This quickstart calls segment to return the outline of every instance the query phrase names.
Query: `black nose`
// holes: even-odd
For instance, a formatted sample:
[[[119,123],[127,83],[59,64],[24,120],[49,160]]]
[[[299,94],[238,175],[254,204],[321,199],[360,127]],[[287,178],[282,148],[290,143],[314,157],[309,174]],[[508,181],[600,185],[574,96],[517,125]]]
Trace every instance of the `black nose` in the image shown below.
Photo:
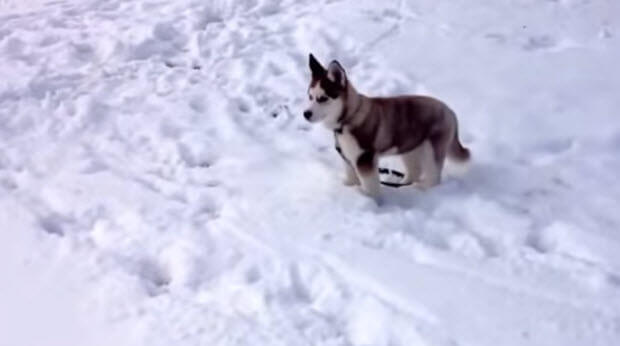
[[[304,112],[303,115],[308,121],[310,119],[312,115],[312,111],[311,111],[308,110]]]

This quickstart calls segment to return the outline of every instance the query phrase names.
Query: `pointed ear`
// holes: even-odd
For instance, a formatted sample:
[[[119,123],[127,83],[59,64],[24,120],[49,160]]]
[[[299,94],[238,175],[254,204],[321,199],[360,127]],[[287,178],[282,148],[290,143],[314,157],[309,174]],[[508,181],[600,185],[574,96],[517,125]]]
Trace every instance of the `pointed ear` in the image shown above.
[[[313,78],[317,78],[317,79],[323,76],[326,72],[325,68],[321,65],[317,59],[310,52],[309,59],[309,66],[312,73]]]
[[[334,60],[329,64],[328,69],[328,78],[343,88],[346,87],[347,80],[346,73],[344,69],[340,63],[338,61]]]

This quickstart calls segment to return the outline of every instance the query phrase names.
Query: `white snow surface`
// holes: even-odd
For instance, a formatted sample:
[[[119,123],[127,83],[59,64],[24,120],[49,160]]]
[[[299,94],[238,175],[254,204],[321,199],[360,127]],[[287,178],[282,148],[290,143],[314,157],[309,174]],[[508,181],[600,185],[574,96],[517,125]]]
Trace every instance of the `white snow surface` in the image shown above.
[[[0,346],[181,345],[229,345],[406,346],[619,345],[620,323],[620,2],[613,0],[455,0],[451,1],[289,0],[146,0],[26,1],[0,0]],[[466,175],[445,178],[440,186],[428,191],[383,188],[385,202],[378,206],[354,188],[342,186],[342,160],[333,149],[333,135],[322,126],[310,126],[301,116],[307,97],[309,51],[324,62],[339,59],[354,86],[369,95],[428,94],[445,100],[458,114],[461,136],[475,157]]]

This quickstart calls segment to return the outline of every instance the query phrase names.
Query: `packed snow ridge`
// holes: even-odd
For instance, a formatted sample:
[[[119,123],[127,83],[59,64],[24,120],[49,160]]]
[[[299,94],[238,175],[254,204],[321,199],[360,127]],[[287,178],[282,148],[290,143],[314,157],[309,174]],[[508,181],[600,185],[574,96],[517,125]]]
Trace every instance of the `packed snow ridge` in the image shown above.
[[[620,96],[620,2],[608,0],[492,0],[416,1],[326,0],[26,1],[0,0],[0,346],[218,345],[409,346],[617,345],[620,338]],[[468,174],[445,177],[440,185],[427,191],[383,188],[385,202],[379,206],[355,188],[342,185],[342,161],[333,148],[333,133],[304,119],[309,79],[308,58],[310,51],[323,61],[338,59],[359,91],[370,95],[423,94],[441,98],[456,111],[462,140],[474,153]],[[396,168],[399,162],[386,160],[382,165]]]

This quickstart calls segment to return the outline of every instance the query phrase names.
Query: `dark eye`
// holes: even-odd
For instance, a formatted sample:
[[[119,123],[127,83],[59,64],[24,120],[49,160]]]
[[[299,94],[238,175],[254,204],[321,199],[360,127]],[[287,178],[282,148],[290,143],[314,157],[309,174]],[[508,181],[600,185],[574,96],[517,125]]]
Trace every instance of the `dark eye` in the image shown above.
[[[323,103],[327,101],[329,99],[325,96],[320,96],[322,97],[317,98],[317,102],[319,103]]]
[[[312,95],[307,96],[310,98],[308,99],[312,101],[313,99]]]

